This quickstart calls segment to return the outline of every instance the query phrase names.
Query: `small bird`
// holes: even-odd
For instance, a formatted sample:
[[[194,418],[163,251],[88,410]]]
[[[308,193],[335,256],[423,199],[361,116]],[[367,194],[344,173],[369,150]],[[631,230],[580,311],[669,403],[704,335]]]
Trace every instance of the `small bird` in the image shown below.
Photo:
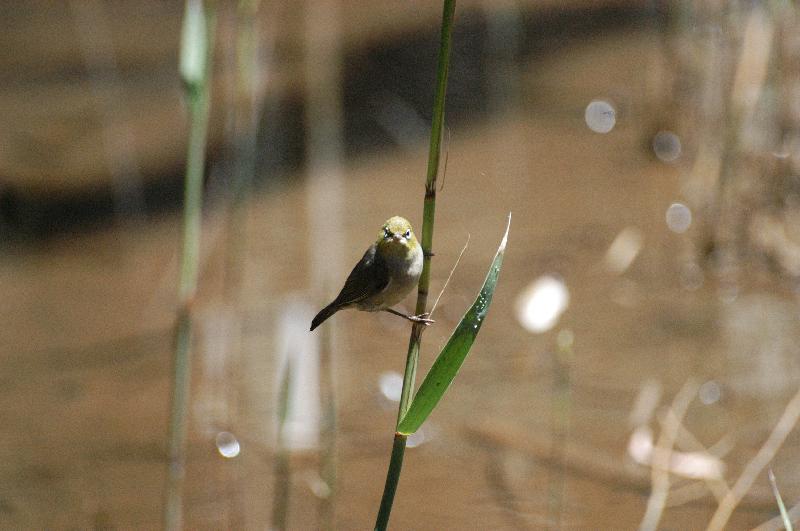
[[[399,215],[388,219],[383,225],[376,241],[370,246],[351,272],[338,296],[315,316],[310,327],[312,331],[339,310],[353,308],[364,311],[386,311],[412,321],[427,324],[433,323],[426,315],[416,316],[406,315],[390,308],[401,301],[417,284],[423,267],[423,251],[413,232],[409,221]]]

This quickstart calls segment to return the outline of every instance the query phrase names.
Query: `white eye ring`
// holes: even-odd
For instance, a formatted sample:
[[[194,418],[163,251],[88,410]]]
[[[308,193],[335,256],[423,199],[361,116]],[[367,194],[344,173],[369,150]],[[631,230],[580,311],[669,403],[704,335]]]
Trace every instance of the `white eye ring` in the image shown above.
[[[411,233],[410,229],[405,232],[404,236],[406,239],[410,238]]]
[[[390,230],[385,228],[384,231],[384,238],[389,239],[387,238],[391,238],[392,235],[390,231],[388,231]]]

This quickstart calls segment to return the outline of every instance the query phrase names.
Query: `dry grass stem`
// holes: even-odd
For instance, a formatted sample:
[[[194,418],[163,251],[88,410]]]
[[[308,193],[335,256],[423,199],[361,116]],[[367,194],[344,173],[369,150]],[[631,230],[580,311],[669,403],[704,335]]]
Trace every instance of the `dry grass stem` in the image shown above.
[[[682,425],[679,427],[678,438],[675,444],[682,450],[694,452],[700,452],[714,458],[719,458],[723,456],[731,449],[729,444],[725,443],[726,439],[724,438],[718,443],[710,448],[706,448],[694,435],[694,434]],[[719,503],[728,493],[730,488],[724,479],[718,478],[704,477],[703,481]],[[676,506],[676,503],[670,503],[669,506]],[[717,447],[721,451],[714,451]]]
[[[787,405],[781,417],[776,424],[767,440],[754,457],[745,467],[740,476],[728,494],[720,503],[708,526],[706,531],[716,531],[724,528],[736,507],[751,487],[757,477],[771,461],[782,445],[788,435],[794,428],[800,416],[800,391],[798,391]]]
[[[604,485],[613,485],[616,490],[623,490],[636,493],[648,493],[651,486],[651,475],[645,467],[626,463],[619,455],[606,452],[586,441],[580,441],[573,438],[565,444],[563,466],[566,474]],[[511,422],[493,419],[482,421],[471,426],[465,427],[464,435],[478,447],[496,451],[511,452],[529,457],[546,467],[559,467],[563,463],[553,461],[551,436],[518,426]],[[775,505],[774,497],[768,487],[754,486],[740,504],[750,509],[762,511],[774,509]],[[695,494],[691,494],[689,484],[676,490],[687,489],[682,503],[692,502],[715,506],[719,503],[711,497],[702,481],[696,481],[696,488],[702,489],[706,496],[701,498]],[[671,491],[668,507],[674,505]],[[692,499],[685,499],[690,494]]]
[[[669,467],[673,449],[684,417],[691,401],[698,391],[698,384],[690,379],[684,385],[675,397],[667,414],[652,457],[651,494],[648,500],[647,508],[639,529],[643,531],[656,530],[666,503],[670,486]]]
[[[459,255],[446,280],[429,313],[431,317],[437,306],[439,301],[442,296],[454,273],[454,272],[458,266],[461,259],[468,246],[470,239],[470,234],[468,234],[465,244],[459,254]]]

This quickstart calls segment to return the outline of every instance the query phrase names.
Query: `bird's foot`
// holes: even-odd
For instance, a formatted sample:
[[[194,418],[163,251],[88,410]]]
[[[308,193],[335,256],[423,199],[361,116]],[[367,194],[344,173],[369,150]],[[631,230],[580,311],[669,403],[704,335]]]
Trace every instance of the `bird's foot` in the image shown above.
[[[436,322],[430,318],[429,320],[430,313],[424,313],[419,315],[413,316],[406,316],[410,321],[423,324],[427,326]]]
[[[424,324],[426,326],[434,323],[436,321],[429,319],[430,313],[425,313],[418,315],[407,315],[391,308],[388,308],[384,310],[395,315],[402,317],[412,322]]]

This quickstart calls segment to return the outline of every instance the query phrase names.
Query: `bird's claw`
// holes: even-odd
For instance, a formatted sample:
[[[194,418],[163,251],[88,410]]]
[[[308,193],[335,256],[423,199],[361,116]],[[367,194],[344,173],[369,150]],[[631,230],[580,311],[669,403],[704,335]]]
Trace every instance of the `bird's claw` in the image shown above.
[[[424,324],[426,327],[436,322],[430,318],[429,320],[430,313],[424,313],[419,315],[413,316],[409,316],[409,319],[414,322]]]

